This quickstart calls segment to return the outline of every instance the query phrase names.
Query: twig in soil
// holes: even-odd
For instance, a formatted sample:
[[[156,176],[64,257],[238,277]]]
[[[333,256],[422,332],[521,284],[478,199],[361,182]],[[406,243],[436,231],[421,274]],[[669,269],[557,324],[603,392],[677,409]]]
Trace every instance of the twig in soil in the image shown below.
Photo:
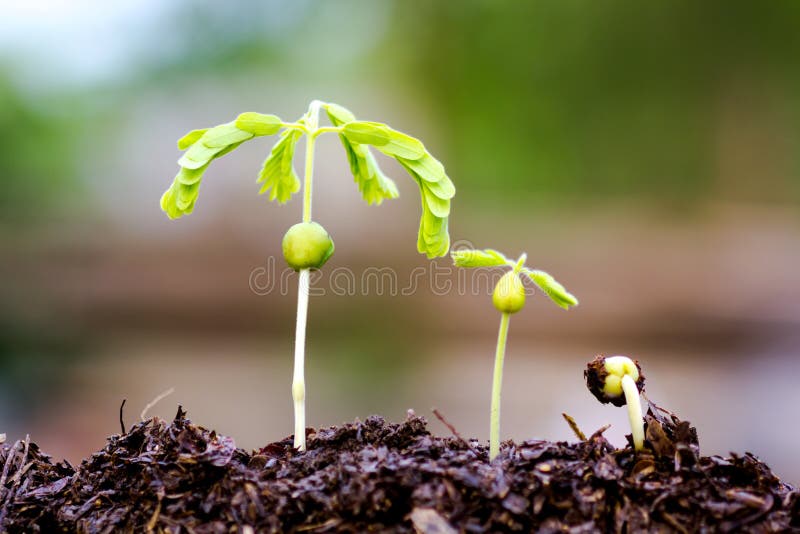
[[[145,420],[147,412],[152,408],[159,402],[174,392],[176,388],[172,387],[167,390],[161,393],[157,396],[149,403],[144,408],[140,415],[140,420],[143,421]]]
[[[474,451],[472,446],[456,429],[436,408],[433,408],[432,411],[439,421],[446,426],[455,437],[469,448]]]
[[[8,451],[6,460],[2,471],[2,475],[0,475],[0,495],[2,495],[4,501],[6,494],[6,490],[5,486],[8,476],[11,465],[16,457],[17,452],[17,448],[20,444],[20,440],[17,440],[14,444]]]
[[[341,519],[336,518],[332,518],[326,521],[309,525],[305,525],[297,528],[296,531],[301,532],[319,531],[321,532],[328,531],[332,528],[338,526],[342,522]]]
[[[162,501],[164,496],[164,491],[162,488],[158,493],[158,501],[154,512],[147,524],[146,527],[147,532],[153,532],[158,522],[162,505]]]
[[[127,399],[123,399],[119,409],[119,421],[122,435],[126,434],[126,431],[123,416],[123,410]]]
[[[612,424],[606,424],[593,433],[590,437],[589,440],[594,440],[602,436],[604,432],[610,428]]]
[[[27,433],[24,444],[24,449],[23,454],[20,460],[19,467],[17,471],[12,479],[12,488],[18,484],[21,477],[24,472],[25,465],[28,457],[30,445],[30,437]]]
[[[574,418],[566,413],[562,413],[563,418],[565,419],[570,428],[579,440],[586,441],[586,437],[577,424]]]

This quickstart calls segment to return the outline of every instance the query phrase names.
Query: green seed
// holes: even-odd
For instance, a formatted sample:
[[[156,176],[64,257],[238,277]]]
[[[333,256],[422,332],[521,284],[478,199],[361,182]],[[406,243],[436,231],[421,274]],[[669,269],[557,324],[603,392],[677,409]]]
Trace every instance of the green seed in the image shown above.
[[[518,312],[524,307],[526,297],[524,285],[516,272],[510,271],[505,274],[496,285],[493,294],[493,304],[498,311],[511,314]]]
[[[308,269],[320,269],[333,254],[335,247],[332,239],[326,230],[319,224],[315,222],[294,224],[286,233],[282,242],[283,255],[288,265],[295,270]]]

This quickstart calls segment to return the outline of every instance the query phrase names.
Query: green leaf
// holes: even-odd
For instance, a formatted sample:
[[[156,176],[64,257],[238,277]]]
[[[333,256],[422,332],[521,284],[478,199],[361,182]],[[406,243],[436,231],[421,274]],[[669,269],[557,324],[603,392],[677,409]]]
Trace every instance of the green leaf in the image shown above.
[[[385,124],[367,121],[354,121],[345,124],[341,133],[350,141],[357,144],[366,144],[374,146],[381,151],[390,156],[414,160],[423,157],[426,153],[424,146],[420,141],[403,133],[392,129]]]
[[[178,208],[185,211],[186,210],[195,203],[199,191],[200,181],[198,181],[193,184],[189,185],[178,183],[176,190],[177,195],[175,200]]]
[[[193,211],[198,195],[203,174],[212,160],[228,154],[256,134],[238,127],[234,121],[206,129],[193,130],[182,137],[178,142],[179,149],[187,149],[178,162],[181,167],[169,189],[161,196],[161,208],[171,218],[178,218]],[[269,187],[274,187],[273,197],[286,198],[299,188],[299,181],[291,168],[291,159],[294,149],[294,143],[302,133],[293,129],[291,148],[288,154],[282,151],[278,167],[282,170],[277,174],[283,178],[280,183],[271,183]],[[258,132],[258,135],[267,135],[263,132],[280,130],[280,119],[274,116],[255,113],[244,113],[237,120],[245,126]]]
[[[385,125],[380,123],[365,121],[353,121],[344,125],[342,133],[349,141],[358,144],[366,144],[376,146],[386,145],[390,139],[389,128]]]
[[[418,174],[420,178],[427,182],[435,183],[445,179],[447,176],[443,165],[434,157],[427,153],[421,157],[416,159],[401,158],[404,166],[412,170]]]
[[[439,217],[431,210],[427,200],[428,196],[424,192],[424,186],[420,179],[415,177],[421,191],[422,206],[423,212],[421,216],[420,225],[418,236],[418,251],[425,254],[429,258],[444,256],[449,249],[450,242],[448,230],[448,221],[446,217]]]
[[[380,204],[384,198],[394,198],[398,195],[396,184],[382,173],[372,153],[367,145],[371,145],[386,154],[397,159],[406,169],[419,186],[422,209],[417,243],[418,251],[432,258],[446,255],[450,245],[447,217],[450,211],[450,199],[455,195],[455,188],[447,176],[441,163],[428,153],[420,141],[381,123],[357,120],[349,110],[335,104],[324,104],[326,111],[332,124],[343,129],[340,138],[345,149],[352,172],[364,199],[371,203]]]
[[[467,250],[460,250],[450,253],[455,265],[459,267],[468,268],[484,267],[505,266],[509,266],[509,261],[504,255],[497,251],[492,249],[476,250],[471,249]]]
[[[415,160],[424,157],[427,153],[423,144],[418,140],[401,132],[392,129],[387,127],[389,136],[389,142],[377,148],[386,154],[393,157],[402,158],[409,160]]]
[[[214,148],[223,148],[233,144],[242,142],[253,137],[253,134],[239,129],[233,122],[213,127],[203,134],[200,140],[205,147]]]
[[[192,185],[200,180],[207,167],[207,163],[206,165],[201,167],[197,169],[189,169],[181,167],[178,173],[175,178],[175,181],[187,185]]]
[[[426,236],[426,230],[423,228],[421,232],[424,235],[425,248],[418,251],[424,254],[430,259],[437,257],[441,257],[446,255],[450,246],[450,240],[448,230],[448,219],[442,219],[435,235],[431,237]]]
[[[344,107],[334,103],[325,103],[323,105],[331,121],[336,127],[346,123],[351,122],[356,120],[355,115]]]
[[[444,179],[434,183],[430,182],[426,183],[427,188],[436,196],[441,199],[448,200],[455,196],[455,188],[451,180],[447,176]]]
[[[298,130],[285,130],[281,135],[278,141],[272,149],[270,154],[264,163],[257,182],[264,184],[258,194],[270,192],[269,201],[276,200],[282,204],[288,201],[294,193],[299,191],[301,184],[292,164],[296,143],[303,134]]]
[[[367,146],[351,142],[343,133],[339,136],[345,150],[352,173],[364,200],[371,205],[379,205],[386,199],[398,198],[399,194],[395,183],[382,172],[374,156]],[[335,126],[340,126],[355,119],[352,113],[342,107],[335,104],[325,104],[325,108],[331,122]]]
[[[369,151],[368,147],[363,146],[359,146],[355,149],[360,153],[357,156],[357,168],[353,171],[359,175],[357,177],[354,173],[354,178],[365,201],[371,205],[380,205],[384,199],[391,199],[399,197],[399,192],[395,183],[381,171],[373,154]],[[351,171],[353,167],[351,163]]]
[[[432,213],[438,217],[444,218],[448,217],[450,210],[450,201],[447,199],[441,199],[430,191],[430,190],[425,183],[421,187],[427,204]]]
[[[175,219],[192,212],[198,196],[201,179],[203,172],[207,169],[207,165],[199,169],[187,171],[191,174],[192,183],[186,183],[187,169],[182,168],[176,176],[169,189],[162,195],[161,202],[161,208],[171,219]]]
[[[231,152],[240,146],[244,141],[243,141],[241,142],[240,142],[229,145],[216,154],[213,159],[217,159]]]
[[[264,114],[253,112],[246,112],[239,115],[235,122],[235,126],[241,130],[245,131],[257,136],[273,135],[281,129],[281,119],[274,115]]]
[[[413,172],[424,181],[427,188],[436,196],[441,199],[448,200],[455,196],[455,188],[452,182],[446,174],[443,165],[427,152],[424,156],[416,160],[410,160],[403,158],[396,158],[409,172]]]
[[[208,147],[199,141],[193,144],[183,155],[178,161],[178,164],[182,167],[189,169],[197,169],[205,165],[213,159],[224,147]]]
[[[208,129],[196,129],[189,132],[181,138],[179,139],[177,143],[179,150],[185,150],[201,138],[203,134],[205,134]]]
[[[190,151],[194,150],[203,155],[213,152],[213,154],[207,162],[195,167],[196,162],[188,160],[187,164],[193,167],[181,166],[170,187],[161,197],[161,208],[172,220],[192,212],[198,196],[200,184],[203,175],[212,160],[221,157],[237,148],[245,141],[240,141],[226,146],[209,149],[199,139],[191,146]],[[194,147],[202,147],[197,149]]]
[[[529,276],[532,280],[542,291],[548,295],[553,302],[564,309],[568,309],[569,307],[578,305],[578,301],[576,297],[571,294],[558,282],[549,274],[543,271],[537,270],[531,270],[526,268],[521,271]]]
[[[450,210],[450,200],[446,198],[439,198],[429,187],[430,183],[425,181],[412,169],[407,164],[407,159],[397,158],[398,162],[409,172],[419,186],[422,200],[423,213],[421,219],[418,240],[418,249],[421,253],[425,253],[429,258],[437,257],[446,255],[450,243],[447,218]]]

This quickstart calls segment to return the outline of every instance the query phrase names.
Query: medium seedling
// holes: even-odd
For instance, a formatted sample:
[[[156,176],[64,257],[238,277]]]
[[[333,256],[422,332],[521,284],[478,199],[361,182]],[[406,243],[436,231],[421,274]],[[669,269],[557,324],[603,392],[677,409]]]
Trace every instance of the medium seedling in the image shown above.
[[[524,266],[527,256],[524,252],[517,261],[510,260],[496,250],[487,249],[483,250],[462,250],[453,252],[452,256],[456,266],[467,268],[504,266],[512,269],[505,273],[495,286],[492,297],[495,308],[501,312],[501,319],[495,357],[490,415],[490,461],[499,454],[500,440],[500,408],[503,366],[510,316],[523,308],[526,300],[526,291],[520,274],[528,277],[556,304],[565,309],[578,304],[578,300],[550,275],[543,271],[530,269]]]
[[[588,388],[601,403],[610,403],[619,407],[627,404],[632,439],[635,451],[642,451],[644,444],[644,422],[641,405],[640,393],[643,389],[645,379],[638,362],[624,356],[615,356],[605,357],[600,355],[588,364],[584,373]]]
[[[278,116],[251,112],[243,113],[234,121],[207,129],[193,130],[177,141],[179,149],[186,151],[178,161],[180,169],[172,184],[162,197],[161,208],[172,220],[193,212],[203,175],[212,161],[227,154],[249,139],[281,133],[264,164],[256,182],[263,184],[259,194],[269,193],[269,199],[284,204],[302,187],[292,163],[296,144],[301,137],[306,136],[302,221],[289,229],[283,238],[282,249],[287,264],[299,273],[293,383],[292,388],[295,418],[294,446],[301,451],[306,449],[304,356],[310,277],[310,270],[321,268],[334,252],[333,240],[323,226],[312,220],[312,190],[315,140],[324,133],[338,133],[346,153],[354,179],[364,200],[369,204],[380,204],[386,199],[396,198],[399,194],[395,183],[381,171],[370,146],[399,162],[418,184],[422,199],[422,210],[417,245],[418,251],[430,258],[444,256],[449,249],[448,216],[455,189],[442,164],[430,154],[419,140],[397,131],[382,123],[357,120],[351,112],[339,105],[314,100],[304,115],[295,122],[283,122]],[[325,110],[331,125],[319,126],[319,112]]]

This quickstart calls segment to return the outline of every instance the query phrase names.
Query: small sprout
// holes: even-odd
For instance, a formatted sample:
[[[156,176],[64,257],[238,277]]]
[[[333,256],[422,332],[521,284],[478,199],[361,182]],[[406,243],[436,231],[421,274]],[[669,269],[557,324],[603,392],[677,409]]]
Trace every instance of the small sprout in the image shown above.
[[[584,374],[587,382],[587,386],[594,396],[602,403],[610,403],[619,407],[627,404],[633,444],[636,451],[642,450],[644,445],[644,423],[639,392],[643,391],[645,378],[637,361],[632,360],[625,356],[614,356],[606,357],[599,355],[588,364]]]
[[[345,150],[353,177],[364,200],[370,204],[381,204],[383,200],[396,198],[399,194],[395,183],[380,170],[373,149],[396,160],[419,186],[422,203],[422,214],[418,231],[417,250],[429,258],[444,256],[449,249],[448,217],[455,188],[441,163],[431,155],[420,141],[381,123],[357,120],[353,113],[339,105],[314,100],[304,115],[294,122],[285,122],[275,115],[250,112],[240,114],[235,121],[210,128],[192,130],[178,141],[178,148],[185,152],[178,162],[180,168],[171,185],[161,198],[161,209],[173,220],[193,212],[205,172],[213,161],[231,152],[243,143],[261,137],[279,134],[258,175],[259,194],[268,194],[269,200],[284,204],[303,189],[302,222],[291,227],[284,236],[282,246],[284,256],[289,266],[298,271],[298,299],[292,391],[295,411],[294,446],[301,451],[306,448],[304,356],[310,277],[310,269],[320,269],[334,252],[333,240],[321,225],[311,220],[314,153],[317,138],[324,133],[337,133]],[[297,142],[306,136],[304,178],[302,183],[294,168],[293,161]],[[319,116],[323,110],[332,125],[319,126]]]
[[[578,304],[578,300],[551,276],[542,271],[528,269],[524,265],[528,255],[522,254],[517,261],[510,260],[498,251],[491,249],[483,250],[459,250],[452,253],[454,264],[459,267],[468,268],[504,266],[512,269],[501,277],[493,292],[492,298],[494,307],[502,313],[495,357],[490,415],[490,461],[499,454],[500,436],[500,407],[503,365],[510,315],[518,312],[524,307],[526,299],[525,289],[520,274],[527,276],[558,305],[565,309]]]
[[[333,254],[335,247],[332,239],[326,230],[319,223],[313,222],[303,222],[293,225],[286,233],[282,242],[282,251],[287,264],[296,271],[304,269],[320,269]]]

